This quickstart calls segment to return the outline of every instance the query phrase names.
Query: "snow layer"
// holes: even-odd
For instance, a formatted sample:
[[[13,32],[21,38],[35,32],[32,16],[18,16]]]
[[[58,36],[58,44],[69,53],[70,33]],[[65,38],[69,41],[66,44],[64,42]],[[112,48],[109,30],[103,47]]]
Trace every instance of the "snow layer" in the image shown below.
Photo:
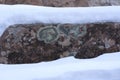
[[[28,5],[2,5],[1,3],[0,8],[0,36],[6,28],[10,25],[17,24],[34,23],[80,23],[85,23],[102,22],[120,22],[120,15],[119,17],[120,11],[120,6],[114,6],[98,7],[68,7],[70,8],[63,7],[65,8],[51,7],[36,6]]]
[[[3,80],[120,80],[120,52],[117,52],[117,53],[110,54],[112,53],[105,54],[96,58],[90,59],[76,59],[72,57],[70,57],[49,62],[45,62],[34,64],[30,64],[12,65],[6,65],[0,64],[0,79]]]

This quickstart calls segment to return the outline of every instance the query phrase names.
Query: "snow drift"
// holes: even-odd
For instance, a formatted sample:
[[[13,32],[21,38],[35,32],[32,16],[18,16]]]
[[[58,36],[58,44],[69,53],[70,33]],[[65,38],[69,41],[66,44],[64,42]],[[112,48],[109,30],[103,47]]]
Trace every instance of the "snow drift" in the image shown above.
[[[120,53],[118,52],[116,53],[110,54],[105,54],[96,58],[92,59],[75,59],[72,57],[70,57],[54,61],[48,62],[44,62],[36,64],[32,64],[14,65],[0,65],[0,76],[1,80],[67,80],[65,79],[70,80],[120,80],[120,57],[119,59]]]
[[[62,23],[73,23],[73,24],[77,23],[81,24],[86,23],[105,22],[120,22],[120,15],[119,17],[120,11],[120,6],[114,6],[98,7],[67,7],[62,8],[54,7],[46,7],[40,6],[24,5],[2,5],[1,3],[0,8],[0,36],[6,28],[10,25],[16,24],[20,24],[35,23]]]

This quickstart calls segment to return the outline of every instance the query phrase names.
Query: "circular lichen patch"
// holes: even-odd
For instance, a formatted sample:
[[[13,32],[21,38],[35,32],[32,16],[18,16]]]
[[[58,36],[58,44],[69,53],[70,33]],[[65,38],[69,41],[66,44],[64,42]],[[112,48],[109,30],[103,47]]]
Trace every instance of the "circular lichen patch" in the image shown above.
[[[58,32],[55,26],[47,26],[43,28],[40,28],[37,34],[37,36],[38,40],[43,41],[46,43],[50,43],[56,41],[58,38]]]

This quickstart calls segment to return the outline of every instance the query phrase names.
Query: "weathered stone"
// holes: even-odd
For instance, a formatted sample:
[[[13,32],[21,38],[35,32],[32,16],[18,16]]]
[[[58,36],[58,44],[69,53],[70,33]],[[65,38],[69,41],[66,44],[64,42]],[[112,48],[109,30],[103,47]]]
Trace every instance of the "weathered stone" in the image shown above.
[[[81,6],[88,6],[88,2],[85,0],[0,0],[0,3],[5,4],[30,4],[35,5],[46,6],[59,7],[68,7]]]
[[[0,3],[7,4],[27,4],[38,5],[42,5],[42,0],[1,0]]]
[[[8,62],[7,57],[0,57],[0,63],[7,64]]]
[[[92,58],[96,56],[100,55],[104,53],[115,52],[120,51],[120,33],[119,35],[120,29],[120,23],[104,23],[106,24],[102,23],[104,24],[88,24],[87,27],[88,27],[87,30],[87,34],[82,38],[83,44],[79,50],[77,55],[74,57],[79,58]]]
[[[107,6],[116,5],[120,5],[120,0],[0,0],[0,3],[7,4],[29,4],[36,5],[45,6],[60,7],[76,7],[80,6],[84,7],[91,6]]]
[[[91,6],[109,6],[116,5],[120,5],[120,0],[87,0],[90,7]]]
[[[8,28],[3,34],[0,39],[0,63],[7,63],[11,64],[20,63],[32,63],[44,61],[49,61],[54,60],[65,57],[70,56],[74,56],[77,58],[93,58],[98,56],[104,53],[115,52],[120,51],[120,23],[98,23],[92,24],[93,23],[89,24],[23,24],[13,25]]]
[[[43,0],[43,4],[46,6],[60,7],[71,7],[84,6],[88,6],[88,4],[86,0],[82,1],[84,0]]]

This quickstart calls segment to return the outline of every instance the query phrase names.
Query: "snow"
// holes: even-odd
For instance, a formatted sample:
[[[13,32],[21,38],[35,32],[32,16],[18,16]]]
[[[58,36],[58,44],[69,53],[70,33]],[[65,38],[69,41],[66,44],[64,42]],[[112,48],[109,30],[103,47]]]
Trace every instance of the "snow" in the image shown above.
[[[3,80],[120,80],[120,56],[120,52],[115,52],[117,53],[110,53],[102,55],[96,58],[90,59],[76,59],[72,57],[63,58],[55,61],[45,62],[33,64],[29,64],[9,65],[0,64],[0,79]]]
[[[86,23],[103,22],[120,22],[120,15],[119,17],[120,11],[120,6],[115,6],[93,7],[68,7],[70,8],[63,7],[65,8],[51,7],[36,6],[30,5],[2,5],[1,3],[0,8],[0,35],[2,35],[2,34],[6,28],[10,25],[17,24],[36,23],[74,23],[72,24],[77,23],[81,24]]]
[[[90,59],[76,59],[72,57],[69,57],[61,59],[55,61],[45,62],[33,64],[22,64],[10,65],[0,64],[0,80],[120,80],[120,57],[120,52],[118,52],[111,54],[112,53],[105,54],[96,58]],[[77,23],[81,24],[85,23],[104,22],[120,22],[120,6],[116,6],[96,7],[75,7],[77,8],[72,7],[66,8],[67,7],[62,8],[54,7],[56,8],[50,7],[37,6],[27,5],[2,5],[1,3],[0,8],[0,36],[1,36],[5,29],[9,26],[15,24],[37,23],[62,23],[60,24],[67,23],[73,23],[73,24]]]

